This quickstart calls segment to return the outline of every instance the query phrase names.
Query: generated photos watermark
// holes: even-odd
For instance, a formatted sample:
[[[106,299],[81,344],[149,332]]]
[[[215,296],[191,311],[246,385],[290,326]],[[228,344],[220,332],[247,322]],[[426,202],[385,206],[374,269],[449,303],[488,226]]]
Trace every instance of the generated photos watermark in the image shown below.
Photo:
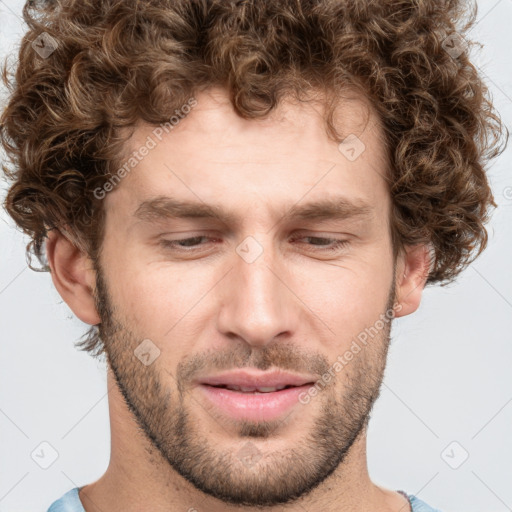
[[[136,151],[133,151],[131,155],[119,169],[100,187],[96,188],[93,193],[96,199],[101,200],[110,192],[130,173],[132,169],[136,167],[162,139],[164,135],[169,133],[179,124],[182,119],[186,117],[197,104],[197,101],[193,96],[182,106],[174,111],[176,115],[171,116],[169,120],[159,125],[153,130],[151,135],[148,135],[144,144],[139,147]]]
[[[359,353],[366,346],[368,342],[373,340],[395,316],[396,312],[400,312],[403,306],[397,303],[393,307],[389,309],[379,317],[372,326],[366,328],[357,335],[357,339],[353,340],[351,346],[343,354],[339,355],[328,371],[324,373],[319,381],[305,391],[299,394],[299,402],[304,405],[308,404],[311,400],[311,398],[317,396],[318,393],[324,389],[331,380],[335,378],[335,374],[339,373],[349,362],[353,360],[355,355]]]

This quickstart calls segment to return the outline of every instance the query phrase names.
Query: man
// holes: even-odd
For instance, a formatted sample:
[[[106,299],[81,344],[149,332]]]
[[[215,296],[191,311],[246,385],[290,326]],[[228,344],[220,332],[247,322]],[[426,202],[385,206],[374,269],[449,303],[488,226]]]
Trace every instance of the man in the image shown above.
[[[6,172],[13,182],[5,203],[10,214],[32,238],[31,249],[49,268],[57,290],[79,319],[93,326],[81,346],[93,355],[107,354],[112,456],[107,471],[97,481],[69,491],[48,511],[300,511],[434,511],[413,494],[381,487],[370,480],[366,460],[367,425],[382,382],[393,319],[417,310],[425,285],[453,280],[485,247],[487,212],[494,203],[484,169],[484,156],[495,156],[501,124],[469,59],[452,24],[464,11],[458,2],[421,1],[347,2],[339,0],[234,2],[211,0],[71,0],[25,6],[28,28],[8,106],[2,117],[2,142],[13,164]]]

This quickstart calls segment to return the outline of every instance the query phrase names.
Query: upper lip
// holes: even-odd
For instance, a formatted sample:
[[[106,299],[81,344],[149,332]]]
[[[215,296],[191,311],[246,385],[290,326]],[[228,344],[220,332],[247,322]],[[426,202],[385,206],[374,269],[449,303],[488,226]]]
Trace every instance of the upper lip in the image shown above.
[[[204,384],[216,386],[220,385],[244,387],[262,387],[299,386],[315,382],[316,379],[310,376],[293,374],[281,371],[264,372],[251,370],[237,370],[216,375],[200,379],[200,384]]]

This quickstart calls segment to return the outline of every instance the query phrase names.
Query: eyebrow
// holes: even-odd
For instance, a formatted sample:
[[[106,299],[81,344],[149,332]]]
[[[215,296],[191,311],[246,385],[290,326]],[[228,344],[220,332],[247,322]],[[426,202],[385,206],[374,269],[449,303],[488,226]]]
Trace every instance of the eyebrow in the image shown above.
[[[159,196],[143,201],[133,215],[140,220],[148,222],[169,219],[207,219],[218,220],[227,225],[237,226],[240,218],[232,212],[226,210],[219,205],[187,200],[180,200],[165,196]],[[311,220],[340,220],[356,218],[370,219],[374,210],[371,205],[361,200],[352,200],[342,197],[329,198],[302,204],[295,204],[287,209],[286,213],[282,216],[279,222],[298,220],[306,221]]]

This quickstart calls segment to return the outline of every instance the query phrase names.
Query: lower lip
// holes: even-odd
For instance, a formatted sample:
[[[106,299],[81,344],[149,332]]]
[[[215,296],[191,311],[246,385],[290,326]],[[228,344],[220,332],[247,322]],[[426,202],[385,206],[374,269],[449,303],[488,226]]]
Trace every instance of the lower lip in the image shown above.
[[[299,395],[307,391],[314,384],[310,384],[283,389],[278,391],[258,394],[254,393],[247,393],[239,392],[223,388],[201,384],[199,387],[207,398],[214,406],[233,418],[257,421],[267,421],[278,418],[288,411],[299,402]]]

